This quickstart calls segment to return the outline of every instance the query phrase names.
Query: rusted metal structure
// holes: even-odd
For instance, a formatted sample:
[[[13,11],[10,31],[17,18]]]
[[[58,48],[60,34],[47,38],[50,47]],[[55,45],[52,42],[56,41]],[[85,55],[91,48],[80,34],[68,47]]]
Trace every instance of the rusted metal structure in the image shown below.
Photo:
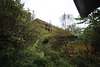
[[[94,10],[100,6],[100,0],[74,0],[74,2],[82,18],[87,17],[89,13],[90,13]]]

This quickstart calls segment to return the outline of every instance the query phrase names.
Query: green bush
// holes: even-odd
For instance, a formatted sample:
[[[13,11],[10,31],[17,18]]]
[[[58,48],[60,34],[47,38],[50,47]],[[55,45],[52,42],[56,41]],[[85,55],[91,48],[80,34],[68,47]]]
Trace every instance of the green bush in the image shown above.
[[[19,51],[16,57],[18,59],[10,65],[12,66],[10,67],[35,67],[33,66],[38,67],[44,67],[48,61],[47,60],[45,56],[44,57],[44,52],[40,51],[42,52],[37,52],[36,49],[37,45],[39,41],[40,40],[37,40],[33,47],[29,47],[26,49],[22,51]]]
[[[49,49],[46,51],[41,50],[41,49],[45,49],[49,46],[48,45],[44,45],[44,48],[39,48],[41,51],[36,50],[38,49],[39,45],[38,44],[39,40],[37,40],[33,47],[29,47],[26,49],[18,52],[18,54],[14,57],[16,58],[15,62],[14,62],[9,66],[12,67],[63,67],[61,66],[66,67],[72,67],[72,66],[67,59],[64,59],[64,58],[60,56],[59,52]]]

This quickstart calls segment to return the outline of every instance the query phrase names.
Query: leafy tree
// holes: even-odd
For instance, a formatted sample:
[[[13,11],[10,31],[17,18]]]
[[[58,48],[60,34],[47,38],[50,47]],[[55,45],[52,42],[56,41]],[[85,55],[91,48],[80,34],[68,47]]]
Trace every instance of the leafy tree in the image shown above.
[[[86,43],[87,42],[91,43],[92,47],[94,47],[95,51],[95,52],[99,52],[100,48],[99,49],[100,45],[100,30],[99,32],[100,28],[100,15],[99,17],[100,13],[100,9],[97,9],[90,14],[89,15],[89,16],[83,19],[82,18],[78,19],[83,21],[80,23],[85,23],[90,25],[85,29],[83,36],[85,37],[83,37]]]
[[[18,52],[18,51],[23,50],[28,47],[28,45],[31,41],[31,46],[33,42],[32,42],[34,38],[37,37],[36,34],[38,35],[39,33],[39,32],[34,35],[34,36],[36,36],[32,38],[32,35],[29,33],[32,33],[34,29],[35,32],[33,25],[34,26],[33,24],[35,24],[31,21],[34,20],[30,18],[34,18],[30,15],[32,14],[28,11],[24,10],[23,9],[24,4],[22,4],[21,5],[20,0],[0,0],[0,22],[1,20],[0,27],[0,54],[1,52],[0,57],[0,64],[2,64],[1,67],[4,67],[2,66],[6,67],[11,66],[9,65],[17,59],[16,57],[15,57]],[[33,39],[28,38],[30,37]]]
[[[80,35],[81,33],[81,28],[77,27],[76,24],[71,24],[73,25],[69,25],[68,28],[71,32],[73,34],[76,36]]]
[[[72,21],[73,23],[73,19],[74,19],[72,15],[68,14],[66,14],[64,13],[61,17],[60,19],[62,27],[64,30],[68,28],[67,27]]]
[[[0,59],[0,64],[2,64],[1,67],[4,66],[5,66],[5,67],[10,65],[11,61],[15,59],[11,59],[15,57],[12,56],[16,53],[17,49],[16,51],[17,48],[21,48],[21,44],[23,44],[24,40],[22,37],[22,35],[17,34],[20,33],[22,27],[19,27],[19,24],[22,25],[19,23],[23,21],[19,19],[23,18],[21,16],[22,12],[21,12],[23,5],[20,4],[18,0],[16,0],[16,2],[12,0],[0,0],[0,22],[1,20],[0,27],[0,54],[1,52]]]

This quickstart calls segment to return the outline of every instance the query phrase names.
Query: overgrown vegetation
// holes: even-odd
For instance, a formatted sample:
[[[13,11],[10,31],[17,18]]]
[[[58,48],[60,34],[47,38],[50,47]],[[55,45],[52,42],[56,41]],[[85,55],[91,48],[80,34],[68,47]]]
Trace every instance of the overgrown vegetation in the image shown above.
[[[50,29],[52,27],[52,32],[49,32],[49,31],[45,29],[44,24],[40,23],[41,24],[35,22],[34,17],[34,12],[32,15],[29,10],[24,10],[23,8],[24,4],[22,4],[21,5],[20,0],[0,0],[0,22],[1,20],[0,27],[0,67],[99,67],[100,65],[100,44],[99,40],[100,36],[100,30],[99,32],[100,26],[100,10],[98,9],[93,12],[86,18],[82,19],[83,18],[78,18],[78,19],[83,21],[80,23],[88,23],[89,25],[82,33],[81,29],[77,27],[73,24],[74,25],[70,25],[67,29],[66,27],[63,29],[53,26],[53,27],[51,25]]]

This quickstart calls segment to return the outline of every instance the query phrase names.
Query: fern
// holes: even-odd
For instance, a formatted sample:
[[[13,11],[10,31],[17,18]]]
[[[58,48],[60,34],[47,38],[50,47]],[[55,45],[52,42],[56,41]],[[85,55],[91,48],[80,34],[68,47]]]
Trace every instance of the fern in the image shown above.
[[[33,48],[37,47],[37,45],[39,41],[39,39],[38,39],[33,46]]]

